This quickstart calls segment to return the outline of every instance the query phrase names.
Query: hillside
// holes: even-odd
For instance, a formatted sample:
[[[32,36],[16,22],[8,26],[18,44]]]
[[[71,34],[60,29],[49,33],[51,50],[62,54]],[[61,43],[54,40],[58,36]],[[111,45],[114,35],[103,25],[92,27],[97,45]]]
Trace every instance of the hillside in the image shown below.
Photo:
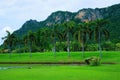
[[[34,31],[36,31],[43,27],[50,26],[53,24],[57,23],[61,23],[67,20],[72,20],[79,19],[81,21],[89,21],[94,20],[100,18],[106,19],[109,20],[110,23],[107,28],[108,28],[111,37],[110,37],[113,41],[113,39],[117,40],[115,39],[120,39],[120,22],[119,24],[120,20],[120,4],[115,4],[117,5],[109,6],[111,7],[101,8],[91,9],[91,8],[79,10],[78,12],[74,12],[74,13],[66,11],[58,11],[53,13],[49,16],[48,17],[46,20],[42,21],[38,22],[40,21],[32,20],[26,21],[20,29],[14,32],[14,34],[16,34],[18,36],[24,35],[27,34],[27,33],[29,30]]]

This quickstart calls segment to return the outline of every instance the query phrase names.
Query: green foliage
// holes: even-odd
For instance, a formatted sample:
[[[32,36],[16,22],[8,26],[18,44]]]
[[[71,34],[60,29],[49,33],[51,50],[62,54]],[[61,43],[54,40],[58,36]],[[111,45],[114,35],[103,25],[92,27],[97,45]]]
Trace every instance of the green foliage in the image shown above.
[[[87,51],[98,51],[98,44],[88,44],[86,48]]]
[[[81,51],[82,49],[80,48],[82,48],[79,42],[75,41],[71,43],[71,49],[70,47],[71,51]]]
[[[66,51],[67,49],[66,50],[67,47],[65,42],[57,42],[56,45],[56,51],[60,52],[58,51],[62,52],[60,51]]]
[[[110,41],[107,41],[102,44],[103,50],[108,51],[114,51],[116,47],[115,44]]]
[[[90,42],[87,44],[88,41],[94,41],[94,37],[92,37],[94,30],[95,29],[91,29],[92,23],[93,22],[85,23],[80,23],[80,25],[78,25],[73,21],[68,21],[70,22],[66,22],[62,24],[58,24],[58,26],[56,23],[55,27],[51,28],[43,28],[36,32],[29,31],[27,35],[25,35],[22,39],[18,38],[15,37],[13,41],[14,42],[16,46],[13,47],[15,48],[10,48],[14,51],[12,52],[26,52],[30,51],[29,52],[52,51],[52,50],[54,44],[54,48],[56,45],[56,51],[67,51],[68,47],[69,47],[70,51],[78,51],[83,50],[83,48],[86,50],[90,51],[94,51],[98,50],[97,47],[96,43],[92,44]],[[6,46],[8,45],[10,44],[6,44]],[[11,43],[12,45],[14,44],[12,43]]]
[[[117,43],[116,46],[116,50],[120,50],[120,43]]]

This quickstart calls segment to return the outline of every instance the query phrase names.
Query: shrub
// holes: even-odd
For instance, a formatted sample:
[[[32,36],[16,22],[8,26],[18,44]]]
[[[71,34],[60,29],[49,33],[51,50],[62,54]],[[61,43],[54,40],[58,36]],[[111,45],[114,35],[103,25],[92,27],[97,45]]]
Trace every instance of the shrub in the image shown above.
[[[66,47],[66,43],[65,42],[61,42],[60,44],[60,42],[56,42],[56,51],[65,51]]]
[[[100,58],[98,57],[89,57],[91,58],[86,58],[85,61],[85,63],[92,66],[96,66],[100,65]]]
[[[103,50],[108,51],[114,51],[115,49],[115,44],[110,41],[107,41],[102,44]]]
[[[86,50],[89,51],[97,51],[98,49],[98,44],[91,44],[87,45],[87,46]]]
[[[80,48],[82,48],[79,42],[75,41],[73,42],[71,42],[70,46],[71,44],[70,50],[73,51],[78,51],[83,50]]]
[[[116,46],[116,50],[120,50],[120,43],[117,43]]]

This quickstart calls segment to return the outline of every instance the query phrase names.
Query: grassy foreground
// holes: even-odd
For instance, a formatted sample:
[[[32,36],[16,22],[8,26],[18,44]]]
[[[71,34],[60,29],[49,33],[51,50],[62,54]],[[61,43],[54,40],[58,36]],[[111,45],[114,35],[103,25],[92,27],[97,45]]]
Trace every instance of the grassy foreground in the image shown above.
[[[0,70],[0,80],[120,80],[120,65],[102,65],[97,67],[85,66],[71,66],[73,65],[69,66],[40,66],[36,65],[38,66],[33,66],[32,69],[24,68],[16,69]]]
[[[120,52],[103,52],[103,56],[102,61],[116,62],[119,64],[109,65],[103,65],[103,64],[99,66],[95,67],[83,65],[82,66],[78,65],[17,65],[7,64],[5,65],[1,64],[0,66],[26,66],[22,68],[15,68],[3,70],[0,70],[0,80],[120,80],[120,61]],[[57,54],[56,58],[53,57],[53,53],[49,53],[47,52],[43,54],[41,53],[37,53],[35,54],[33,53],[31,58],[29,58],[28,54],[22,54],[20,58],[18,54],[13,54],[12,58],[9,58],[9,55],[3,55],[5,54],[0,55],[0,61],[19,61],[81,61],[83,60],[81,56],[81,52],[72,52],[70,58],[67,57],[67,53],[66,52],[62,53],[57,53]],[[91,56],[98,56],[98,52],[86,52],[85,55],[86,57]],[[28,66],[32,66],[32,68],[30,69],[28,69]]]

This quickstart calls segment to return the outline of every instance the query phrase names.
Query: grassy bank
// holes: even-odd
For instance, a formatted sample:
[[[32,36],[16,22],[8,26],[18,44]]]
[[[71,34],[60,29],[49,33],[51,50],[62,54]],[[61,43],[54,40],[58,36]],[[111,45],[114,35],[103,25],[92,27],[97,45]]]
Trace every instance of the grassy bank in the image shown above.
[[[42,53],[32,53],[32,57],[29,57],[29,53],[20,53],[20,56],[19,53],[16,53],[12,54],[11,58],[9,58],[9,54],[0,54],[0,62],[48,62],[46,61],[51,62],[62,62],[77,61],[83,61],[84,59],[82,57],[82,52],[71,52],[71,57],[68,58],[67,52],[58,52],[56,53],[56,57],[54,57],[53,52],[46,52]],[[109,51],[105,51],[104,50],[103,55],[102,61],[115,62],[120,62],[120,52]],[[85,52],[85,59],[86,57],[95,56],[99,56],[99,52]]]

